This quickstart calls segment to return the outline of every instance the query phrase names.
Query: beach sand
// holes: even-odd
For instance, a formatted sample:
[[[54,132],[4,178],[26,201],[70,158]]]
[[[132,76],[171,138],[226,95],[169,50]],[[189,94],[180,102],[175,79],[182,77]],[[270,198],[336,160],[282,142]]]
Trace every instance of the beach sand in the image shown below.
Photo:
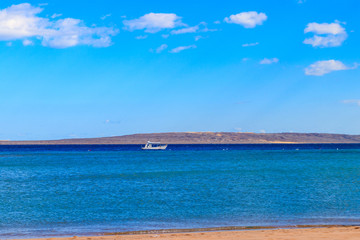
[[[170,240],[235,240],[233,239],[242,240],[305,240],[312,239],[316,240],[320,239],[337,240],[360,240],[360,226],[350,226],[348,227],[333,227],[311,228],[282,229],[264,230],[254,230],[232,231],[195,232],[183,233],[148,234],[122,235],[93,236],[91,237],[81,237],[51,238],[44,238],[44,240],[86,240],[151,240],[155,239]]]

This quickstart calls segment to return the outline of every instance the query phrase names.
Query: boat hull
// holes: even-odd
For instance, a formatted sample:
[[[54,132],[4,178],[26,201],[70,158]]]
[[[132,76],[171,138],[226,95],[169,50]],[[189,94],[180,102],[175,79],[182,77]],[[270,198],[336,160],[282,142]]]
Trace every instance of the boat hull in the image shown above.
[[[163,145],[165,146],[150,147],[142,147],[142,150],[165,150],[167,147],[167,145]]]

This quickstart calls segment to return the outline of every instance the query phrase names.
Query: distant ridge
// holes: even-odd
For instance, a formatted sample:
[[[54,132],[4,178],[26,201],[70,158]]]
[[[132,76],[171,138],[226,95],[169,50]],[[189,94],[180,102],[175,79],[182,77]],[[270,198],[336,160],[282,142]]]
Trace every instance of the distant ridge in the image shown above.
[[[148,140],[153,141],[157,141],[169,144],[251,144],[262,143],[262,144],[281,143],[360,143],[360,135],[333,134],[315,133],[254,133],[220,132],[171,132],[167,133],[158,133],[138,134],[118,136],[112,137],[92,138],[64,139],[60,140],[28,141],[0,141],[0,145],[34,145],[57,144],[61,145],[82,144],[145,144]]]

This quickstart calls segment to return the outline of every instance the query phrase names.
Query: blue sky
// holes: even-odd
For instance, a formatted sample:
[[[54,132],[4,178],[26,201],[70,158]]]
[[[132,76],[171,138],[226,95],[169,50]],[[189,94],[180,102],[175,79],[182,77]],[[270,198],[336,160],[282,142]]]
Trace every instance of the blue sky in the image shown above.
[[[299,0],[207,1],[138,1],[93,0],[87,1],[54,0],[50,1],[0,1],[0,12],[0,138],[5,140],[50,139],[81,137],[97,137],[149,132],[203,131],[276,132],[318,132],[360,134],[360,71],[358,67],[360,47],[360,21],[358,16],[360,2],[355,0],[331,1]]]

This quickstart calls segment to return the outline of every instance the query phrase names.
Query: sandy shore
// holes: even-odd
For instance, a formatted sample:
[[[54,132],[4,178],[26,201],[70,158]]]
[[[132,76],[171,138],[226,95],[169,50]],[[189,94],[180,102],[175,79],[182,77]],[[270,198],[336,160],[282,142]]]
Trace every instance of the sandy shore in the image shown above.
[[[182,233],[147,234],[121,235],[94,236],[90,237],[75,237],[59,238],[44,238],[43,240],[85,240],[151,240],[155,239],[170,240],[232,240],[236,239],[241,240],[306,240],[311,239],[352,240],[360,240],[360,226],[338,227],[332,227],[305,228],[287,229],[257,230],[229,231],[196,232]]]

